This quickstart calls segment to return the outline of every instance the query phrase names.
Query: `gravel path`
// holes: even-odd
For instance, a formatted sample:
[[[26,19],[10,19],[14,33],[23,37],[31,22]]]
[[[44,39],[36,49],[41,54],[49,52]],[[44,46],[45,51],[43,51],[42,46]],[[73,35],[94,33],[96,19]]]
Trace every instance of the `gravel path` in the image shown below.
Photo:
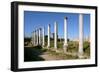
[[[51,55],[46,52],[43,54],[39,56],[41,57],[47,61],[50,60],[60,60],[62,59],[56,56]]]

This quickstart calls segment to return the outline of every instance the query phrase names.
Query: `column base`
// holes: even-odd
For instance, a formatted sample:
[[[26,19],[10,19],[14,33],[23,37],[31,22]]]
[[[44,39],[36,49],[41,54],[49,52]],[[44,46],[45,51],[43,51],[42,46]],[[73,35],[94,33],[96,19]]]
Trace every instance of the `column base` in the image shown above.
[[[58,52],[57,48],[54,48],[55,52]]]
[[[48,50],[50,47],[51,46],[47,46]]]
[[[83,53],[79,53],[78,56],[78,58],[83,59],[84,57]]]
[[[37,42],[36,46],[40,45],[38,44]]]
[[[67,46],[69,45],[65,44],[63,46],[64,53],[67,53]]]
[[[44,48],[44,45],[41,46]]]
[[[60,51],[58,50],[54,50],[57,52],[55,53],[60,53]]]

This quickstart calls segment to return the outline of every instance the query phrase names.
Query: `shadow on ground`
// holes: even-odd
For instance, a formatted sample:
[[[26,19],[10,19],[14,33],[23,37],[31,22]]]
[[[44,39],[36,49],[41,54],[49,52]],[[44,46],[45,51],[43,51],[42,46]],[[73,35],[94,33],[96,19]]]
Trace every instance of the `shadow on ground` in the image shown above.
[[[35,47],[24,47],[24,60],[25,62],[36,61],[41,61],[45,60],[41,57],[39,56],[42,54],[44,54],[42,53],[46,51],[44,50],[43,49],[41,46],[37,46]]]

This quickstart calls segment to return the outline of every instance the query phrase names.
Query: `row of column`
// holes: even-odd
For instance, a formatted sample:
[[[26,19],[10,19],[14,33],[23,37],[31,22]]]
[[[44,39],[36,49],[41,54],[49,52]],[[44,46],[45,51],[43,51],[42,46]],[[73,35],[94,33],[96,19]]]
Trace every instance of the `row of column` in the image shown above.
[[[33,35],[35,36],[33,38],[34,38],[34,42],[33,43],[34,43],[34,45],[42,45],[44,47],[45,46],[45,28],[43,27],[43,28],[41,28],[34,31]],[[80,58],[82,57],[83,54],[83,14],[79,14],[79,51],[78,51],[79,53],[78,54]],[[67,17],[64,18],[64,45],[63,46],[64,53],[67,53],[67,46],[69,45],[67,44],[67,39],[68,37],[67,37],[67,34],[68,32],[67,32],[67,23],[69,22],[67,20],[69,19]],[[58,25],[57,22],[54,23],[54,47],[57,52],[57,35],[58,35]],[[48,41],[47,41],[47,48],[50,48],[50,24],[48,25]],[[41,42],[41,38],[42,38],[42,42]],[[42,34],[41,34],[42,31]],[[42,36],[41,36],[42,35]],[[37,39],[37,40],[36,39]],[[42,43],[42,44],[41,44]]]
[[[67,45],[68,47],[67,42],[67,17],[65,17],[64,20],[64,43],[63,48],[65,54],[67,51]],[[54,24],[54,48],[57,52],[57,41],[58,29],[58,25],[56,21]],[[50,45],[50,23],[48,26],[48,46],[47,46],[49,49]]]
[[[36,30],[32,32],[32,44],[35,46],[40,45],[44,46],[45,45],[45,41],[44,43],[45,39],[44,35],[45,35],[44,27],[42,28],[36,29]]]

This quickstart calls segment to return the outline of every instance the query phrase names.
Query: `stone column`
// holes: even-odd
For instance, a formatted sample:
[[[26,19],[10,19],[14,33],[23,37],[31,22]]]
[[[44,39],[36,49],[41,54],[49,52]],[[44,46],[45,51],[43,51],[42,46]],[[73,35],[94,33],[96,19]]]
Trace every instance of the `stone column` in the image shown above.
[[[34,45],[34,30],[32,33],[32,45]]]
[[[43,27],[42,30],[42,35],[43,35],[42,39],[43,43],[42,41],[43,45],[42,43],[43,48],[45,45],[45,27]]]
[[[34,46],[36,46],[36,31],[34,31]]]
[[[58,25],[57,27],[57,22],[55,22],[54,25],[54,47],[57,52],[57,35],[58,35],[57,31],[59,31],[57,29]]]
[[[48,26],[48,43],[47,47],[50,48],[50,23]]]
[[[81,58],[83,57],[83,14],[79,14],[79,48],[78,53],[79,51],[78,55],[80,59]]]
[[[39,28],[39,45],[41,45],[41,28]]]
[[[67,17],[65,17],[64,20],[64,46],[63,44],[64,53],[68,52],[67,51]]]
[[[37,36],[36,34],[37,40],[37,45],[39,45],[38,41],[39,43],[39,40],[38,29],[36,31]]]

